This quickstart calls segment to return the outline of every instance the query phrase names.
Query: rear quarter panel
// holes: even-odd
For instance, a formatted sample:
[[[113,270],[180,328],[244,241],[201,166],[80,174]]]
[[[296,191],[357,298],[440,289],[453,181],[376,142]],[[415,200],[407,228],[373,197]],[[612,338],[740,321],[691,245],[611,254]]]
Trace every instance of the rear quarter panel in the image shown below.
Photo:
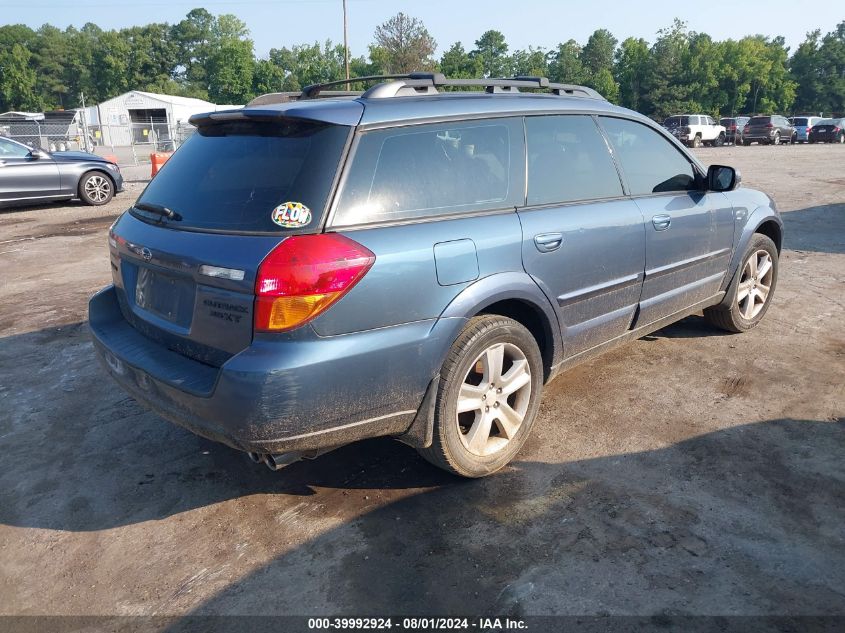
[[[519,220],[514,210],[454,219],[432,220],[408,224],[341,231],[344,235],[363,245],[377,256],[374,266],[361,281],[335,305],[312,323],[318,335],[330,336],[424,320],[439,318],[449,304],[468,286],[483,278],[505,271],[522,271],[521,248],[522,234]],[[434,246],[460,240],[470,240],[475,246],[477,267],[470,267],[464,280],[446,285],[438,281],[438,272]],[[441,262],[441,267],[445,264],[451,267],[451,262]]]

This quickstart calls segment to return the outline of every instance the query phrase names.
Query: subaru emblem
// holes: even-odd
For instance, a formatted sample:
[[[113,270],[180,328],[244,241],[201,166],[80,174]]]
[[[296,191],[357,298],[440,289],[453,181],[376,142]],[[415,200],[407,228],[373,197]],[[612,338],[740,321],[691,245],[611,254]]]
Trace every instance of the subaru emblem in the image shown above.
[[[152,257],[152,253],[149,248],[145,247],[143,247],[140,253],[144,260],[147,262],[151,261]]]

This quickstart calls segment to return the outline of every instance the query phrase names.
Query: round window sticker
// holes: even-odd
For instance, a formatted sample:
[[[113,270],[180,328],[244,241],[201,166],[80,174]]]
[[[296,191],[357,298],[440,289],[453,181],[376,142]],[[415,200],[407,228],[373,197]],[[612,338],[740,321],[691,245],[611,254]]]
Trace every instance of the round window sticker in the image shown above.
[[[285,202],[273,209],[271,216],[272,221],[279,226],[286,228],[300,228],[309,224],[312,217],[310,209],[301,203],[297,202]]]

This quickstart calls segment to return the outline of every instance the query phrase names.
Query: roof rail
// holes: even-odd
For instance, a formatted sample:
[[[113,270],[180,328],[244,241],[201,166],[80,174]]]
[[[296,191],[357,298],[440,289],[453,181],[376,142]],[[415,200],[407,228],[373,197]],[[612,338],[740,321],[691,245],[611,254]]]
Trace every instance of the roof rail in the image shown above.
[[[547,90],[557,95],[576,96],[604,100],[603,96],[593,89],[585,86],[549,82],[547,77],[521,76],[506,78],[449,79],[440,72],[414,72],[405,74],[377,75],[351,78],[310,85],[304,88],[299,99],[312,99],[321,96],[329,96],[325,89],[330,87],[362,82],[381,82],[363,93],[364,98],[382,98],[420,94],[437,94],[440,87],[484,87],[486,92],[494,94],[503,93],[518,93],[520,88],[536,90]],[[361,94],[361,93],[343,91],[339,95]]]

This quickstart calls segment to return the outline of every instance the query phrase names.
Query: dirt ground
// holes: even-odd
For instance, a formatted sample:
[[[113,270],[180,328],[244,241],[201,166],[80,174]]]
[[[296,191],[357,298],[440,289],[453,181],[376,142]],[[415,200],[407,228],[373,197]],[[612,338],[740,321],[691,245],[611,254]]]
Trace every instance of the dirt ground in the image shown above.
[[[741,169],[745,184],[771,193],[784,214],[786,237],[775,301],[760,327],[744,335],[724,335],[694,316],[564,374],[547,388],[534,434],[511,467],[483,481],[462,481],[439,472],[400,443],[387,439],[359,443],[275,473],[230,449],[201,439],[145,411],[110,381],[95,361],[85,321],[87,297],[110,280],[106,228],[143,187],[137,182],[104,209],[73,204],[0,213],[0,614],[156,615],[203,614],[497,614],[784,615],[845,614],[845,146],[817,146],[699,149],[704,162],[731,164]]]

